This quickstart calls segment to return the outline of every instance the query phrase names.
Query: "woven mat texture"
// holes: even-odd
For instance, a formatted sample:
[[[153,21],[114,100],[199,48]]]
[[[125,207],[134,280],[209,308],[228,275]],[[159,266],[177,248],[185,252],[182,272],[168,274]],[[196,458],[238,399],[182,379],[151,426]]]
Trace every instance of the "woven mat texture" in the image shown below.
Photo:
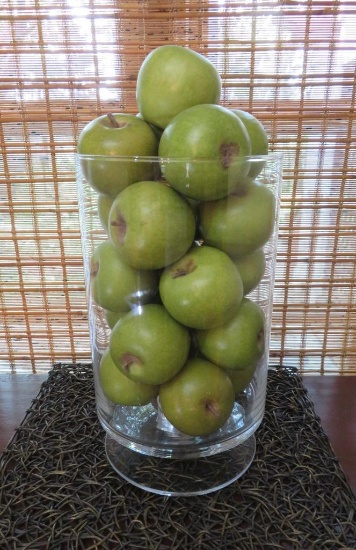
[[[0,464],[0,550],[146,549],[219,550],[334,550],[356,549],[355,498],[315,414],[314,407],[295,369],[269,368],[265,418],[257,433],[257,450],[255,459],[246,473],[237,481],[225,488],[205,496],[166,497],[147,492],[128,483],[115,473],[107,461],[104,446],[104,433],[96,416],[93,379],[91,365],[58,364],[54,366],[13,439],[2,454]]]

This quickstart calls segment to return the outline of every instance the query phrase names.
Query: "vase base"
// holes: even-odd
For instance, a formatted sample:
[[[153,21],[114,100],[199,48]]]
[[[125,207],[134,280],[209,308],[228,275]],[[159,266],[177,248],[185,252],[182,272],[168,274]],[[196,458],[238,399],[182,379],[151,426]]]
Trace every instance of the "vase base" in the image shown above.
[[[106,435],[105,447],[108,460],[116,472],[129,482],[140,488],[153,493],[168,496],[186,496],[207,494],[218,490],[232,483],[244,474],[251,464],[255,455],[256,447],[256,441],[254,435],[232,449],[213,455],[190,459],[162,458],[139,453],[122,445],[108,435]]]

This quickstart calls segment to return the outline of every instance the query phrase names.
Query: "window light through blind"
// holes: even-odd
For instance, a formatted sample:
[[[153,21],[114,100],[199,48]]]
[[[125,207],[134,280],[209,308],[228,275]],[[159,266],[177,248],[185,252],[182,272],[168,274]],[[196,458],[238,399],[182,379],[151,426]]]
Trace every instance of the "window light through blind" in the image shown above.
[[[305,0],[187,1],[51,0],[6,0],[0,7],[0,150],[0,370],[7,372],[46,372],[55,361],[89,361],[90,353],[74,166],[74,155],[79,131],[89,120],[108,111],[137,113],[135,98],[136,75],[143,58],[158,45],[170,43],[188,46],[207,56],[215,64],[223,79],[222,105],[248,110],[264,123],[270,138],[271,150],[284,152],[284,175],[271,347],[271,362],[296,366],[304,372],[356,372],[355,260],[356,238],[355,66],[356,62],[356,0]]]

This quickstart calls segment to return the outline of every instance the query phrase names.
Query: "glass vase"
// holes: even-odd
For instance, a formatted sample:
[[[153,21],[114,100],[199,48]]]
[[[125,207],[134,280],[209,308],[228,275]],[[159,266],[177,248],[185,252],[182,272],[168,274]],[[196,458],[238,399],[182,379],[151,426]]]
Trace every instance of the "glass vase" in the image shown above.
[[[184,495],[205,494],[229,485],[247,470],[254,458],[256,443],[255,433],[264,416],[282,173],[282,158],[279,153],[264,156],[244,157],[226,167],[216,160],[171,159],[155,157],[127,157],[77,156],[77,181],[97,411],[99,420],[106,433],[105,445],[108,461],[119,474],[134,485],[161,495]]]

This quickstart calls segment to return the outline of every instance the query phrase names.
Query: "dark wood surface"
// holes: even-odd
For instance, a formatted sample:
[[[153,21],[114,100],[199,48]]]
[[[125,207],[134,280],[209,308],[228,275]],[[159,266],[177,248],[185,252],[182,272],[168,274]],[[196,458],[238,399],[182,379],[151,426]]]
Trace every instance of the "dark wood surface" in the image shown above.
[[[334,376],[304,375],[303,382],[315,407],[316,414],[320,417],[322,425],[330,440],[331,445],[346,475],[353,490],[356,495],[356,376]],[[0,452],[4,449],[24,417],[31,402],[37,394],[42,383],[45,379],[45,375],[26,374],[1,374],[0,379]]]
[[[356,495],[356,376],[351,376],[343,375],[339,376],[329,375],[320,376],[314,375],[304,375],[303,382],[314,405],[316,414],[320,417],[322,426],[325,432],[328,436],[333,450],[335,454],[339,459],[341,466],[346,475],[355,495]]]

